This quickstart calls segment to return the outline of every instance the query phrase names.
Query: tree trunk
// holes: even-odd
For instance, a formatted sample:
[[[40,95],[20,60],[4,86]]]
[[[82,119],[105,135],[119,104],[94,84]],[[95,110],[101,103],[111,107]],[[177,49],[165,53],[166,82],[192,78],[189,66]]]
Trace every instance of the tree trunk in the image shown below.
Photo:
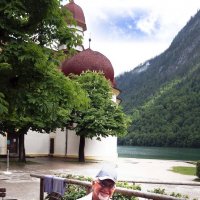
[[[25,150],[24,139],[25,132],[24,131],[20,131],[19,138],[19,154],[18,161],[21,162],[26,162]]]
[[[81,135],[80,137],[79,150],[79,162],[85,162],[84,147],[85,149],[85,136]]]

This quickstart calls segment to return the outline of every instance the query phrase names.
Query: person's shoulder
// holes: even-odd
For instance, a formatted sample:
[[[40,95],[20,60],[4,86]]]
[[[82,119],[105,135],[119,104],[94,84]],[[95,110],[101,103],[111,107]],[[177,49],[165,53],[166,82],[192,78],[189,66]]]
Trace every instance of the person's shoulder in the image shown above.
[[[78,200],[92,200],[92,193],[89,193],[89,194],[81,198],[77,199]]]

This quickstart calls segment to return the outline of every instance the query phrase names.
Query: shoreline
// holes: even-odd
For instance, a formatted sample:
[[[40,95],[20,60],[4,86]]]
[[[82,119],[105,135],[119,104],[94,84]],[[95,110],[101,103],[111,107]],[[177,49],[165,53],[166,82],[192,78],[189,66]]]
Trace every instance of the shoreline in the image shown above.
[[[186,161],[184,160],[196,161],[200,160],[200,148],[196,148],[178,147],[164,147],[144,146],[119,146],[117,147],[118,151],[118,156],[120,157],[131,158],[133,157],[138,159],[142,158],[143,159],[152,159],[171,160],[175,160]]]

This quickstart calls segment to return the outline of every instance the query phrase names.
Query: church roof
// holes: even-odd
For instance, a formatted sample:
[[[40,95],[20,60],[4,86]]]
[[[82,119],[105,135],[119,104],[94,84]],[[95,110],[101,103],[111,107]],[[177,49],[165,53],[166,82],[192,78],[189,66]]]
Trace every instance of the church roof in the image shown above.
[[[114,70],[110,61],[108,58],[99,52],[98,51],[94,51],[89,48],[85,50],[84,50],[81,52],[80,52],[71,58],[67,60],[64,61],[61,67],[61,69],[65,75],[73,74],[80,75],[82,72],[90,70],[89,71],[103,72],[106,79],[110,80],[113,85],[115,84],[114,81]]]
[[[78,25],[82,27],[85,32],[87,29],[85,21],[85,18],[82,8],[78,5],[72,0],[72,1],[64,6],[65,7],[71,12]]]

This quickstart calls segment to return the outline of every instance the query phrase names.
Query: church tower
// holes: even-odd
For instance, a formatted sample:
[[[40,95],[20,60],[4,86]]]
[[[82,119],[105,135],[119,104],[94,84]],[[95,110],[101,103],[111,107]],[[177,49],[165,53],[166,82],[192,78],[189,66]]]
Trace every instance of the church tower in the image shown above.
[[[119,94],[119,90],[115,86],[114,74],[114,70],[112,64],[108,58],[104,55],[98,51],[94,51],[90,48],[86,49],[83,47],[82,51],[77,52],[77,54],[63,62],[61,67],[61,71],[67,76],[72,73],[78,75],[85,71],[90,71],[103,72],[104,76],[110,83],[112,87],[113,91],[112,100],[116,103],[121,102],[116,98]],[[112,160],[118,157],[117,150],[117,137],[110,136],[106,138],[101,138],[102,141],[96,140],[95,136],[92,140],[86,138],[85,151],[85,159],[95,159]],[[82,8],[72,1],[65,6],[72,14],[77,23],[77,28],[84,37],[84,32],[87,28],[85,21],[85,17]],[[79,137],[72,131],[66,129],[67,135],[67,142],[66,157],[77,157],[78,155],[79,141]]]
[[[87,29],[86,23],[85,22],[85,18],[82,8],[73,1],[75,0],[71,0],[69,3],[64,6],[64,8],[65,8],[71,13],[73,17],[76,22],[77,25],[75,26],[71,26],[77,30],[77,34],[83,37],[84,39],[84,33]],[[82,46],[78,46],[74,48],[78,51],[79,51],[79,52],[84,50],[84,47]],[[67,49],[66,45],[63,45],[61,44],[58,49],[61,50],[61,49],[65,50]]]
[[[26,136],[25,134],[25,142],[26,154],[32,156],[47,156],[49,155],[57,157],[78,158],[79,138],[74,131],[66,129],[64,130],[57,129],[55,133],[48,134],[44,133],[34,132],[30,130]],[[89,70],[92,71],[103,72],[105,77],[110,83],[112,87],[112,99],[115,103],[119,103],[120,101],[117,97],[120,92],[115,86],[114,69],[111,62],[106,56],[99,52],[89,48],[85,50],[83,46],[76,47],[77,54],[70,58],[64,61],[61,66],[61,71],[67,76],[71,73],[78,75],[85,71]],[[110,136],[105,138],[101,138],[101,142],[94,137],[93,139],[86,139],[85,144],[85,159],[104,160],[114,160],[118,157],[117,150],[117,137]],[[85,21],[85,17],[82,8],[76,4],[73,0],[64,6],[69,11],[71,12],[73,16],[77,23],[76,29],[78,30],[78,34],[84,37],[84,32],[87,28]],[[7,140],[7,138],[0,136],[0,155],[6,155],[8,145],[15,144],[18,142],[14,139]],[[65,50],[67,50],[65,45],[61,44],[59,48]]]

